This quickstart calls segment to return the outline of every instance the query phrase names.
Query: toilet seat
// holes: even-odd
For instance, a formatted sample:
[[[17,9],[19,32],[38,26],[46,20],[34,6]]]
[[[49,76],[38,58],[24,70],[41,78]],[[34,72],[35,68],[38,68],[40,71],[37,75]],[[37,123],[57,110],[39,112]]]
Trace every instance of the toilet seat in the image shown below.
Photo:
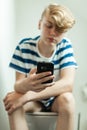
[[[25,113],[33,116],[58,116],[58,113],[54,112],[37,112],[29,113],[31,112],[27,112]]]

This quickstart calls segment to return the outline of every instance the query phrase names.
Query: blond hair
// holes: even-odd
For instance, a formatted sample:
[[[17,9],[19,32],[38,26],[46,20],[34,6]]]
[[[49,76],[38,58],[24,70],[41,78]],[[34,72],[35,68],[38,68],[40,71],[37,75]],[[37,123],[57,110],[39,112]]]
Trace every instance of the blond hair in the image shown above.
[[[54,21],[54,25],[55,23],[56,28],[58,31],[59,32],[64,33],[62,32],[66,32],[71,28],[72,28],[75,23],[75,19],[70,10],[66,7],[62,5],[55,4],[51,4],[47,6],[43,12],[41,16],[41,18],[42,20],[44,16],[48,16],[52,18]]]

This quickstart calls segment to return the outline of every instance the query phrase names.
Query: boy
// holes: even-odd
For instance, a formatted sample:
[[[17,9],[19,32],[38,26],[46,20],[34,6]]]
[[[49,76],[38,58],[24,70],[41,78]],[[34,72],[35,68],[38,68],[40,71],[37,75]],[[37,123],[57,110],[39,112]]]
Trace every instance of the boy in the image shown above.
[[[74,128],[74,119],[75,103],[74,98],[72,93],[74,81],[75,73],[75,68],[77,68],[77,66],[76,62],[74,58],[73,49],[71,43],[69,39],[65,38],[65,33],[71,28],[72,28],[75,23],[75,20],[70,10],[65,7],[61,5],[53,4],[51,4],[46,7],[41,16],[38,26],[41,32],[41,35],[34,38],[30,38],[24,39],[20,42],[16,48],[11,61],[10,66],[16,70],[16,81],[14,87],[15,91],[7,94],[7,95],[4,99],[5,108],[7,111],[9,116],[10,126],[11,130],[28,130],[24,114],[27,111],[31,112],[40,111],[50,111],[57,112],[58,114],[58,118],[57,123],[56,130],[73,130]],[[52,62],[54,65],[54,75],[51,75],[51,72],[44,72],[37,74],[37,64],[39,61],[46,62]],[[44,84],[42,83],[52,79],[55,81],[51,83],[46,83]]]

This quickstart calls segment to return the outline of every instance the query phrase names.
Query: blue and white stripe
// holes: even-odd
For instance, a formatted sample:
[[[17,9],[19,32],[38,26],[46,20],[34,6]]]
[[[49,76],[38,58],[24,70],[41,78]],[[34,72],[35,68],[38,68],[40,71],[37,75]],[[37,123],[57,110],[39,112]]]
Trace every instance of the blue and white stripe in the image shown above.
[[[11,61],[9,66],[13,68],[17,71],[23,73],[28,74],[31,68],[33,68],[37,66],[37,62],[40,61],[49,61],[54,63],[54,65],[55,71],[59,71],[59,69],[63,69],[69,67],[73,67],[77,68],[77,64],[75,60],[72,46],[71,42],[66,38],[64,38],[61,42],[56,45],[56,49],[53,55],[49,58],[43,57],[38,50],[38,48],[37,44],[40,37],[41,36],[38,36],[33,39],[31,38],[26,38],[22,40],[21,41],[17,46],[14,53]]]

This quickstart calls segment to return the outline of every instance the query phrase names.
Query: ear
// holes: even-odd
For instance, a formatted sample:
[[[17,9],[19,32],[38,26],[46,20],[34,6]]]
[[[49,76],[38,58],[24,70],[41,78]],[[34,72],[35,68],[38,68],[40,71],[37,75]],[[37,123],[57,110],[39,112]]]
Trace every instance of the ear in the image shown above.
[[[38,25],[38,29],[42,28],[41,27],[41,20],[40,20]]]

